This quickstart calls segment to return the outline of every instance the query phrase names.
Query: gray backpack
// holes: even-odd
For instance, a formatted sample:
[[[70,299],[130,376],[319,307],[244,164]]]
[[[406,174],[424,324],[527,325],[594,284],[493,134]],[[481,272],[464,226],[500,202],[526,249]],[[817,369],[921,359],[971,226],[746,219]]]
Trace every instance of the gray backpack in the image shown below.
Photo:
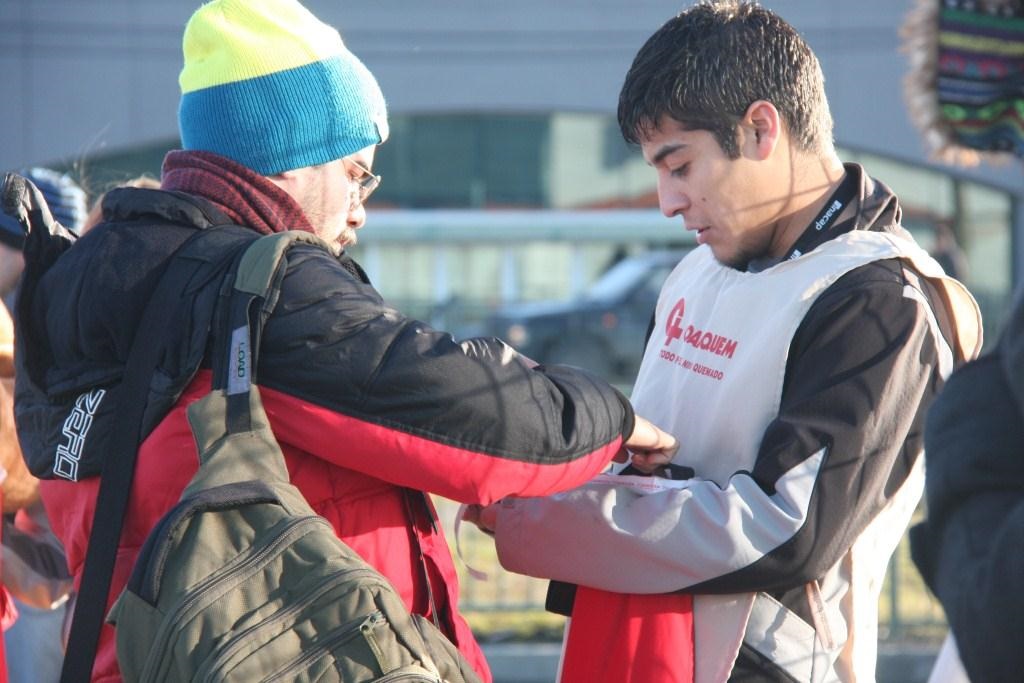
[[[147,538],[129,582],[107,617],[115,625],[118,661],[125,681],[305,681],[357,683],[367,681],[443,681],[472,683],[479,680],[467,662],[432,623],[408,611],[390,583],[337,538],[329,522],[316,515],[289,480],[282,453],[272,434],[254,380],[260,332],[275,303],[283,272],[282,256],[295,241],[324,244],[309,234],[293,232],[260,237],[245,248],[228,275],[234,279],[229,300],[214,333],[214,390],[187,410],[202,464],[175,508],[165,515]]]

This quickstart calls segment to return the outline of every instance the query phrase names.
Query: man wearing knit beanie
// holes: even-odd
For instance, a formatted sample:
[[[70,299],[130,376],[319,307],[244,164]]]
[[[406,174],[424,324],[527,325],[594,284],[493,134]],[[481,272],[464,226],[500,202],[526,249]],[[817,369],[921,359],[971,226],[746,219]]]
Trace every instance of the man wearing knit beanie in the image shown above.
[[[118,188],[104,197],[103,220],[33,279],[30,316],[40,322],[19,348],[18,367],[50,362],[41,386],[19,386],[18,409],[34,417],[18,427],[26,452],[50,454],[33,463],[56,532],[68,549],[68,564],[80,578],[97,490],[94,462],[101,462],[106,435],[118,429],[118,417],[103,396],[115,393],[129,342],[135,336],[157,278],[175,249],[198,231],[232,223],[245,228],[214,231],[234,244],[266,234],[298,229],[319,235],[334,252],[301,242],[289,250],[279,298],[263,330],[258,365],[261,398],[294,484],[343,541],[388,578],[410,610],[433,621],[465,656],[464,680],[491,680],[485,660],[457,606],[458,586],[455,568],[427,492],[469,503],[487,504],[507,496],[545,495],[574,487],[596,475],[624,447],[658,456],[674,449],[675,441],[632,411],[627,399],[607,383],[576,369],[537,366],[494,337],[460,342],[385,305],[357,263],[344,251],[366,220],[364,204],[381,179],[371,172],[375,149],[388,135],[384,97],[369,70],[347,49],[339,34],[294,0],[216,0],[198,8],[184,31],[179,119],[183,149],[170,152],[164,161],[161,189]],[[193,324],[166,354],[145,411],[155,424],[140,449],[109,597],[119,594],[149,529],[176,501],[198,465],[185,407],[211,390],[204,328],[216,299],[201,289],[189,305]],[[73,458],[54,457],[67,415],[88,398],[92,411]],[[103,625],[92,680],[120,681],[112,628]]]
[[[370,173],[375,146],[387,140],[388,130],[384,98],[371,72],[347,49],[337,31],[321,22],[299,3],[286,0],[251,2],[243,0],[220,0],[203,5],[188,22],[183,39],[184,65],[179,78],[182,95],[179,110],[179,124],[184,152],[169,154],[164,166],[163,189],[212,194],[234,221],[273,233],[275,217],[294,229],[310,230],[340,249],[356,241],[355,232],[366,221],[362,203],[380,181]],[[258,189],[262,202],[239,202],[234,194],[239,188]],[[261,213],[269,206],[284,214],[276,217]],[[253,179],[259,175],[270,180],[270,185]],[[348,194],[336,190],[347,185],[353,188]]]

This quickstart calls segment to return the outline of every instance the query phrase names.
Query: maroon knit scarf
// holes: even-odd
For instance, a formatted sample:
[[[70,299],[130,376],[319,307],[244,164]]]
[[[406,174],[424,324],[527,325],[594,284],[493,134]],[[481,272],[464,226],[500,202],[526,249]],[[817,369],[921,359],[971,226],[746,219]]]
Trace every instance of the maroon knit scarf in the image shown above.
[[[263,176],[227,158],[210,152],[176,150],[168,153],[163,161],[161,189],[188,193],[199,196],[213,203],[237,224],[250,227],[263,234],[292,230],[314,231],[300,206],[288,193]]]

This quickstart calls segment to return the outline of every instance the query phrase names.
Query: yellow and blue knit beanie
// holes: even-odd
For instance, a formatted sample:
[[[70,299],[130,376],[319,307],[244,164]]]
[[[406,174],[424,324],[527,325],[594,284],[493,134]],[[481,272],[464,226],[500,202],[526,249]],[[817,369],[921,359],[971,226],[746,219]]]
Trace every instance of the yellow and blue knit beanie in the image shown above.
[[[337,30],[321,22],[296,0],[213,0],[196,11],[186,27],[183,40],[184,66],[179,78],[182,94],[179,110],[179,126],[184,149],[215,152],[266,176],[293,169],[327,163],[388,139],[385,99],[373,75],[345,46]]]

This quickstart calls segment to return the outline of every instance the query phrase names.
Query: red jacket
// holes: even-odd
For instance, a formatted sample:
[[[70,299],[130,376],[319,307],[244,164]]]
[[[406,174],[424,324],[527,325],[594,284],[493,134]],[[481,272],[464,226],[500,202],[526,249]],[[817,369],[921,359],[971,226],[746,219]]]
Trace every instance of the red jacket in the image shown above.
[[[285,455],[292,481],[347,544],[391,580],[411,610],[434,617],[486,681],[491,679],[481,652],[457,610],[458,586],[450,552],[423,491],[462,502],[489,503],[509,495],[544,495],[578,486],[603,468],[632,430],[633,415],[627,400],[606,384],[582,372],[560,367],[530,367],[499,339],[457,341],[388,307],[349,258],[338,259],[315,247],[299,245],[289,251],[279,301],[264,330],[256,375],[266,412]],[[207,204],[156,190],[119,190],[103,206],[119,219],[95,228],[40,274],[29,278],[32,296],[18,356],[19,432],[34,473],[54,478],[54,455],[74,401],[82,392],[118,386],[126,341],[132,338],[154,281],[172,251],[193,232],[224,221]],[[156,417],[140,452],[110,597],[111,602],[125,584],[140,546],[157,519],[173,506],[197,468],[196,453],[184,408],[209,390],[210,371],[198,369],[207,339],[199,322],[210,301],[198,295],[189,334],[163,362],[146,411]],[[42,494],[54,531],[65,544],[70,570],[80,578],[99,480],[82,475],[76,482],[53,478],[43,482]],[[102,457],[108,436],[120,427],[115,401],[102,400],[79,443],[82,464]],[[119,681],[111,628],[105,627],[92,680]]]

